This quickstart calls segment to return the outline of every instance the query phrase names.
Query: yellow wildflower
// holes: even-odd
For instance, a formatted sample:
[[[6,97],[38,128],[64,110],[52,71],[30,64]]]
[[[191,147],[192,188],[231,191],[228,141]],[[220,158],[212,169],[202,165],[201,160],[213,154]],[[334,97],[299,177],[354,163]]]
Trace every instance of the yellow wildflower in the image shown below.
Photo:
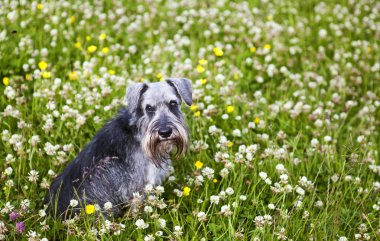
[[[3,84],[7,86],[9,85],[9,78],[8,77],[4,77],[3,80]]]
[[[88,204],[87,206],[86,204],[85,211],[87,214],[91,214],[95,212],[95,208],[94,205],[90,204]]]
[[[71,24],[75,22],[76,18],[75,16],[71,16],[69,21],[70,23]]]
[[[227,113],[230,113],[234,111],[234,107],[232,106],[227,106]]]
[[[86,40],[89,41],[92,39],[91,36],[86,36]]]
[[[41,70],[45,70],[47,68],[48,64],[44,61],[40,61],[38,65]]]
[[[109,48],[107,47],[103,47],[102,49],[102,53],[107,54],[109,52]]]
[[[116,72],[114,70],[110,70],[107,72],[111,75],[115,75]]]
[[[203,73],[205,70],[205,68],[200,65],[198,65],[197,68],[198,73]]]
[[[233,142],[229,141],[227,145],[228,147],[232,147],[233,146]]]
[[[42,73],[42,77],[45,78],[50,78],[51,76],[51,72],[45,71],[43,72]]]
[[[140,82],[144,82],[145,80],[145,78],[143,77],[141,77]]]
[[[269,44],[265,44],[264,47],[264,49],[269,50],[270,50],[272,46]]]
[[[73,71],[68,74],[69,80],[77,80],[78,78],[77,72],[75,71]]]
[[[260,118],[258,117],[257,116],[254,120],[254,123],[258,124],[260,122]]]
[[[99,35],[99,40],[103,41],[104,40],[106,39],[106,35],[107,34],[103,33]]]
[[[74,46],[74,47],[79,49],[80,47],[81,49],[81,43],[79,41],[75,43]]]
[[[203,59],[202,59],[197,62],[201,65],[203,65],[207,64],[207,60]]]
[[[256,51],[256,47],[252,46],[251,48],[250,46],[250,51],[251,53],[255,53]]]
[[[193,104],[190,106],[190,110],[193,111],[194,111],[199,107],[197,105]]]
[[[201,113],[202,112],[198,111],[194,113],[195,118],[196,117],[199,117]]]
[[[159,73],[156,74],[156,78],[160,80],[163,78],[163,74],[159,72]]]
[[[197,169],[201,169],[202,168],[204,164],[200,161],[199,160],[195,162],[195,165]]]
[[[29,81],[30,79],[31,81],[31,75],[30,74],[26,74],[25,77],[25,79]]]
[[[234,77],[235,80],[238,80],[239,78],[239,74],[238,73],[234,73],[233,77]]]
[[[98,48],[94,45],[92,45],[87,48],[87,49],[89,53],[94,53],[97,49]]]
[[[40,3],[38,4],[37,5],[37,9],[42,10],[44,7],[45,6],[41,3]]]
[[[217,183],[219,181],[217,179],[213,179],[213,183]]]
[[[183,195],[185,196],[189,196],[190,194],[191,188],[190,188],[186,186],[185,186],[183,190]]]
[[[203,85],[207,83],[207,79],[200,79],[201,84]]]
[[[268,22],[269,21],[273,20],[273,15],[268,15],[267,18]]]
[[[214,54],[218,57],[224,56],[222,55],[224,54],[221,48],[217,47],[216,46],[213,50]]]

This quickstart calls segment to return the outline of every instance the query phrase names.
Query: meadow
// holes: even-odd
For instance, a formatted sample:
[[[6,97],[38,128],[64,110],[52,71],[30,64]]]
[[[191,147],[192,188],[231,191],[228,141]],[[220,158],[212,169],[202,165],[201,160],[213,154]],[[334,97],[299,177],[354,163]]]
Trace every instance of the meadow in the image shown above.
[[[198,1],[194,0],[81,1],[59,0],[54,1],[0,0],[0,240],[225,240],[380,240],[380,232],[380,2],[375,0],[331,0],[326,1],[264,0],[235,1],[219,0]],[[192,80],[194,104],[190,106],[181,105],[191,132],[191,144],[187,155],[173,162],[174,170],[163,186],[146,186],[147,200],[139,204],[138,193],[132,201],[138,204],[137,213],[127,212],[123,218],[100,215],[114,204],[109,203],[103,207],[92,203],[76,217],[63,221],[50,219],[42,202],[51,182],[91,139],[97,131],[125,105],[125,90],[130,83],[162,81],[169,77],[185,77]],[[74,199],[71,203],[73,209],[77,204]]]

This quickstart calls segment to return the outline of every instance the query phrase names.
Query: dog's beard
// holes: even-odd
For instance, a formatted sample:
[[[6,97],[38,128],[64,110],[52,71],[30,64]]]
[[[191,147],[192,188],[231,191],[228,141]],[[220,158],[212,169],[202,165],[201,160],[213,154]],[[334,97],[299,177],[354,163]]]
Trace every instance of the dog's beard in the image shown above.
[[[172,135],[168,138],[164,139],[159,136],[158,132],[158,128],[153,127],[148,129],[142,136],[141,144],[142,142],[142,148],[144,152],[151,161],[157,166],[161,166],[161,163],[169,159],[171,153],[173,153],[175,158],[178,158],[186,153],[188,145],[188,136],[186,128],[181,125],[177,125],[171,126],[173,130]]]

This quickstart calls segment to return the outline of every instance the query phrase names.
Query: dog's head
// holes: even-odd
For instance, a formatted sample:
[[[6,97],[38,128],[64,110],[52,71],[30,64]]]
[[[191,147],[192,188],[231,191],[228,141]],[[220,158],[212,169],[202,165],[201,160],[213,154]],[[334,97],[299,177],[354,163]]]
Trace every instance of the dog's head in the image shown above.
[[[168,158],[175,146],[175,156],[178,157],[187,151],[189,137],[188,128],[181,112],[180,107],[182,100],[188,105],[192,105],[192,90],[191,83],[188,79],[182,78],[170,78],[165,81],[153,83],[138,83],[128,86],[126,95],[128,104],[128,109],[132,116],[132,123],[136,124],[143,151],[153,162],[155,165],[160,166],[161,162]]]

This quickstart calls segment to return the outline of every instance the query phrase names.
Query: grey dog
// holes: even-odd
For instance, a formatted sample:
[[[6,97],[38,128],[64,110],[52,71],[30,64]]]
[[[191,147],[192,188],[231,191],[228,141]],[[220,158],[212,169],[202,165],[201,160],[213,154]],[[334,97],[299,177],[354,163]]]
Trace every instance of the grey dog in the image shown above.
[[[188,128],[180,109],[182,100],[188,105],[192,105],[192,91],[191,82],[184,78],[170,78],[165,81],[154,83],[138,83],[130,85],[127,89],[126,97],[128,104],[126,109],[122,109],[116,117],[108,122],[104,126],[78,155],[52,183],[46,196],[45,201],[51,214],[56,217],[67,217],[70,209],[70,201],[74,199],[78,200],[82,207],[87,204],[97,204],[103,208],[104,203],[109,202],[113,204],[112,211],[114,216],[121,216],[125,213],[127,204],[135,192],[142,192],[146,184],[160,185],[168,174],[170,154],[174,152],[176,158],[186,153],[189,141],[189,133]],[[75,213],[71,209],[70,214]]]

